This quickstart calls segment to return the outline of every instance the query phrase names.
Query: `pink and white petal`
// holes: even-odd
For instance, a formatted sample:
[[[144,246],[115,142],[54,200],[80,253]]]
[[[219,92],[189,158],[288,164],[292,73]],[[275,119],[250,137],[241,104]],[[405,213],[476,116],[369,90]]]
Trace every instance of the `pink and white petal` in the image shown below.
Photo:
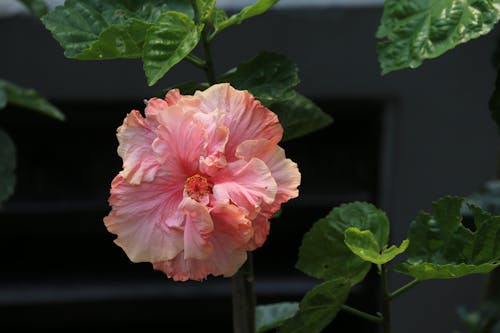
[[[214,254],[206,260],[184,259],[182,252],[172,260],[153,263],[153,268],[164,272],[168,277],[178,281],[195,280],[200,281],[207,278],[208,275],[230,277],[234,275],[247,259],[247,252],[245,248],[233,249],[229,249],[224,246],[224,240],[217,238],[213,241],[214,247]]]
[[[270,230],[270,223],[267,217],[261,214],[259,214],[252,222],[253,231],[253,236],[250,240],[247,245],[247,250],[252,251],[262,246],[267,238]]]
[[[228,203],[217,202],[210,211],[214,225],[211,241],[213,245],[213,254],[205,260],[185,259],[185,256],[181,252],[175,259],[152,264],[154,268],[162,271],[169,277],[177,281],[196,280],[203,280],[209,275],[230,277],[235,274],[247,258],[246,249],[247,244],[251,239],[253,235],[253,230],[251,222],[245,218],[244,213],[237,207]]]
[[[192,259],[186,260],[185,261],[183,251],[172,260],[153,263],[153,268],[160,271],[164,272],[167,276],[175,281],[182,281],[193,280],[200,281],[205,279],[212,271],[206,260],[205,261],[196,260]]]
[[[162,99],[158,98],[152,98],[148,100],[147,101],[147,102],[145,110],[145,114],[148,119],[152,119],[157,117],[159,113],[163,112],[170,106],[169,103]]]
[[[185,216],[184,233],[184,259],[191,259],[204,260],[211,256],[213,252],[213,246],[210,240],[214,227],[210,214],[207,207],[188,197],[185,197],[179,207]]]
[[[238,207],[245,210],[248,218],[253,219],[259,211],[262,203],[266,203],[270,204],[274,202],[277,190],[277,185],[269,169],[263,161],[253,157],[250,161],[238,160],[228,164],[226,168],[222,169],[213,179],[214,184],[213,189],[214,198],[219,201],[225,201],[230,200]]]
[[[114,242],[123,249],[132,262],[153,262],[172,259],[183,249],[183,235],[182,224],[185,216],[177,209],[182,199],[183,183],[174,177],[167,175],[157,176],[154,181],[137,185],[129,184],[120,174],[112,181],[111,194],[109,200],[112,209],[109,215],[104,218],[104,223],[108,231],[118,236]]]
[[[245,160],[249,160],[253,158],[258,158],[265,162],[277,184],[277,192],[275,200],[272,204],[263,205],[263,210],[268,216],[272,216],[279,209],[281,204],[289,200],[298,196],[298,187],[301,181],[301,176],[296,163],[286,158],[284,150],[277,145],[267,140],[248,140],[239,145],[236,152],[236,156]]]
[[[157,132],[159,139],[154,142],[153,146],[154,152],[160,156],[160,161],[164,162],[171,159],[175,159],[177,163],[186,174],[193,175],[198,169],[200,156],[204,156],[205,138],[206,136],[205,129],[202,123],[194,118],[194,113],[185,110],[177,105],[168,108],[166,111],[161,113],[158,118],[160,123]]]
[[[207,114],[218,110],[224,113],[223,124],[228,128],[230,133],[229,140],[226,146],[226,157],[229,162],[235,160],[234,154],[238,145],[245,140],[254,139],[267,139],[275,143],[280,142],[283,132],[283,130],[276,115],[264,106],[257,100],[246,90],[237,90],[227,83],[220,83],[212,86],[202,92],[196,92],[194,96],[201,100],[200,109]]]
[[[212,126],[211,127],[212,130],[207,132],[205,155],[200,157],[200,171],[208,175],[213,176],[217,173],[228,164],[224,153],[226,144],[228,140],[229,136],[229,131],[227,127],[221,125],[216,127]]]
[[[138,184],[142,181],[152,181],[160,165],[157,160],[152,148],[152,144],[156,137],[156,128],[153,123],[143,118],[139,111],[134,110],[126,116],[122,125],[118,128],[117,133],[119,144],[117,151],[119,156],[123,158],[123,169],[120,174],[132,184]]]
[[[224,239],[224,243],[226,248],[234,249],[242,247],[252,238],[253,234],[252,222],[245,217],[245,212],[236,206],[227,202],[215,202],[213,207],[209,210],[215,225],[214,232],[214,237]]]
[[[172,106],[178,103],[178,102],[183,96],[182,94],[181,96],[179,89],[172,89],[168,91],[164,99],[166,103],[170,106]]]

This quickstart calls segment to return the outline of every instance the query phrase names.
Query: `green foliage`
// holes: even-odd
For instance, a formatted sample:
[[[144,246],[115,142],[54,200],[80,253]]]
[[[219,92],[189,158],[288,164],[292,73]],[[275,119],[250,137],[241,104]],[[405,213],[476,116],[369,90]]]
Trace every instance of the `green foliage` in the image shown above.
[[[445,197],[433,202],[434,217],[422,211],[410,225],[409,236],[410,244],[407,251],[408,259],[403,263],[395,267],[397,271],[414,277],[419,280],[457,278],[465,275],[479,273],[488,273],[500,264],[500,216],[491,216],[476,206],[470,206],[473,213],[476,231],[474,232],[462,225],[461,207],[464,199],[456,197]]]
[[[210,20],[213,15],[215,9],[216,1],[214,0],[196,0],[195,3],[196,7],[196,11],[198,12],[200,22],[204,22],[210,21]]]
[[[458,45],[485,34],[489,32],[500,18],[500,2],[495,0],[384,0],[384,10],[380,26],[377,33],[377,37],[383,39],[378,45],[379,60],[383,74],[406,67],[415,68],[419,66],[423,60],[437,57]]]
[[[299,309],[299,303],[293,302],[281,302],[283,303],[278,303],[266,305],[261,305],[256,307],[255,318],[256,316],[256,329],[257,333],[265,332],[276,328],[280,326],[288,319],[292,317],[296,314]]]
[[[38,94],[35,90],[23,88],[4,80],[0,80],[0,109],[5,106],[6,103],[34,110],[59,120],[64,120],[64,114],[56,107],[44,98]]]
[[[344,242],[346,230],[351,227],[355,227],[361,230],[370,230],[378,244],[387,245],[389,234],[389,222],[385,213],[368,203],[360,202],[354,202],[336,207],[324,218],[316,222],[310,230],[304,236],[299,252],[299,257],[296,267],[308,275],[321,279],[344,278],[354,285],[362,280],[370,269],[371,263],[364,260],[354,254]]]
[[[403,241],[400,247],[393,246],[387,248],[379,244],[372,232],[368,230],[361,230],[355,227],[350,227],[345,232],[345,243],[352,252],[362,259],[369,262],[379,265],[384,264],[392,260],[396,256],[404,252],[408,246],[409,242],[407,239]]]
[[[149,85],[153,85],[172,67],[179,62],[191,52],[196,46],[199,41],[201,31],[204,26],[196,26],[194,22],[185,14],[173,11],[162,14],[158,19],[157,24],[149,30],[145,40],[143,54],[144,70],[147,77]]]
[[[318,285],[305,295],[299,306],[299,310],[292,318],[288,319],[278,331],[280,333],[315,333],[320,332],[333,320],[348,296],[351,287],[350,282],[344,279],[339,278],[326,281]]]
[[[247,89],[258,99],[266,105],[295,97],[293,88],[300,82],[298,75],[298,69],[296,64],[283,55],[267,52],[262,52],[250,61],[241,63],[237,68],[222,76],[218,81],[221,82],[228,82],[238,89]]]
[[[48,11],[48,7],[44,0],[40,0],[18,0],[35,15],[39,17],[41,17],[45,15]]]
[[[304,136],[311,133],[319,130],[329,125],[333,122],[333,118],[321,110],[316,104],[306,97],[294,91],[293,97],[285,100],[273,103],[270,105],[270,109],[277,114],[280,121],[284,129],[283,141],[289,140]]]
[[[219,11],[216,18],[213,22],[214,28],[215,30],[212,36],[213,36],[229,26],[242,23],[246,19],[259,15],[265,12],[280,0],[257,0],[255,3],[244,8],[239,12],[235,14],[228,18],[226,17]]]
[[[12,140],[6,132],[0,129],[0,204],[9,198],[13,194],[15,185],[16,152],[14,144]]]
[[[65,57],[83,60],[93,59],[97,60],[119,58],[137,58],[142,55],[136,49],[141,49],[148,29],[157,23],[157,20],[162,13],[173,10],[183,12],[189,16],[193,16],[192,9],[188,1],[177,0],[171,1],[155,0],[151,1],[143,0],[132,1],[120,0],[67,0],[63,6],[59,6],[41,19],[43,23],[65,50]]]
[[[470,312],[466,310],[463,306],[458,309],[458,313],[466,328],[468,333],[500,333],[500,299],[493,299],[483,303],[478,310]]]
[[[151,86],[161,77],[174,65],[183,59],[198,43],[201,26],[196,27],[192,20],[193,10],[188,0],[174,0],[170,1],[156,0],[117,0],[67,0],[63,6],[59,6],[42,18],[43,23],[65,50],[65,57],[83,60],[98,60],[122,58],[143,58],[145,73]]]
[[[210,19],[211,24],[215,27],[220,25],[222,22],[228,19],[228,17],[226,13],[223,9],[217,8],[212,12]],[[211,38],[213,38],[215,34],[215,33],[211,35]]]
[[[480,210],[486,210],[485,214],[489,215],[488,213],[495,215],[500,215],[500,180],[496,179],[486,181],[479,190],[471,194],[465,198],[467,202],[471,203],[481,208]],[[463,215],[469,214],[469,210],[463,210]]]
[[[249,61],[241,64],[218,79],[219,82],[228,82],[236,88],[248,90],[259,100],[277,114],[284,129],[283,141],[294,139],[311,133],[327,126],[332,123],[332,118],[324,112],[309,99],[295,91],[294,87],[300,82],[296,64],[283,55],[267,52],[262,52]]]

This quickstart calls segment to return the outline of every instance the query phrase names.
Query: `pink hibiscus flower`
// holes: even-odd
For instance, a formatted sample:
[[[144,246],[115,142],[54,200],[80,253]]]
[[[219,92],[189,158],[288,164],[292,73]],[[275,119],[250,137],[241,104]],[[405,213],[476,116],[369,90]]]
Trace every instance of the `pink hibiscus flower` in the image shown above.
[[[116,133],[119,141],[118,154],[123,158],[123,169],[112,182],[109,203],[112,208],[104,222],[109,232],[118,235],[115,241],[133,262],[152,262],[153,266],[175,280],[201,280],[210,275],[231,277],[246,260],[247,252],[262,246],[269,232],[269,220],[285,201],[297,196],[301,177],[296,164],[286,157],[283,149],[278,146],[283,130],[276,115],[266,108],[247,91],[239,91],[227,84],[216,84],[202,92],[198,91],[192,96],[182,96],[177,89],[168,92],[165,99],[153,98],[148,101],[144,119],[137,109],[128,114]]]

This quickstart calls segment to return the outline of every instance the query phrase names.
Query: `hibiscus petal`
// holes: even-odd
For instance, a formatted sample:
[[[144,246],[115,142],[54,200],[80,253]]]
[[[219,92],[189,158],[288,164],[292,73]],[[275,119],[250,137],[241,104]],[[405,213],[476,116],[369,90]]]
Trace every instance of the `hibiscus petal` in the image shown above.
[[[255,217],[259,210],[262,202],[270,204],[274,202],[277,189],[276,183],[269,169],[263,161],[254,157],[250,161],[239,160],[228,164],[227,167],[214,177],[213,195],[219,201],[231,200],[237,206],[245,210],[249,218]]]
[[[227,202],[215,202],[213,208],[209,211],[215,224],[215,231],[214,236],[220,238],[223,236],[226,240],[224,243],[227,248],[234,249],[244,246],[249,241],[253,235],[252,222],[245,217],[245,212],[238,208],[238,207]]]
[[[123,159],[123,169],[120,174],[132,184],[138,184],[142,181],[151,181],[154,177],[159,167],[159,164],[152,150],[152,144],[156,137],[156,125],[155,121],[144,119],[138,110],[134,110],[128,114],[124,120],[123,125],[118,128],[117,133],[117,137],[119,142],[118,153]]]
[[[201,260],[205,259],[211,255],[213,251],[213,246],[209,239],[214,228],[212,220],[207,207],[188,197],[186,197],[181,203],[179,207],[185,216],[184,233],[184,259],[197,259]]]
[[[168,91],[164,99],[169,106],[171,106],[177,104],[179,100],[184,96],[182,94],[181,96],[179,89],[172,89]]]
[[[168,108],[165,112],[160,113],[158,118],[160,123],[157,131],[158,139],[153,144],[153,148],[156,154],[162,157],[161,162],[164,163],[169,160],[174,159],[184,174],[193,175],[198,170],[199,158],[204,154],[205,140],[206,139],[204,124],[194,118],[193,113],[176,105]]]
[[[152,98],[147,101],[145,111],[146,118],[150,119],[155,118],[156,118],[159,113],[164,112],[169,106],[169,102],[168,104],[165,100],[158,98]]]
[[[224,113],[223,124],[228,128],[230,133],[229,140],[226,147],[226,157],[228,161],[236,160],[234,155],[237,146],[245,140],[254,139],[267,139],[275,143],[279,142],[282,136],[283,130],[276,115],[264,106],[247,91],[236,90],[227,83],[222,83],[211,86],[203,92],[197,91],[194,96],[201,100],[200,109],[207,114],[218,110]]]
[[[262,246],[267,238],[270,230],[270,223],[267,217],[261,214],[259,214],[253,221],[252,219],[253,237],[249,241],[247,245],[247,250],[252,251]]]
[[[272,216],[279,209],[281,204],[289,200],[298,196],[298,187],[301,181],[301,176],[296,163],[286,158],[284,150],[277,145],[267,140],[247,140],[238,146],[236,153],[238,157],[248,161],[254,158],[258,158],[265,162],[277,184],[277,192],[274,203],[267,205],[263,205],[262,213],[266,213],[268,217]]]
[[[226,203],[216,203],[214,207],[210,211],[214,225],[213,231],[211,235],[211,242],[213,245],[213,254],[205,260],[185,259],[185,254],[180,253],[177,257],[172,260],[154,263],[153,268],[162,271],[169,277],[177,281],[196,280],[203,280],[210,274],[216,276],[222,275],[228,277],[233,276],[245,261],[247,257],[245,246],[253,235],[253,231],[250,220],[246,219],[244,213],[236,206]]]
[[[157,176],[154,182],[133,185],[128,182],[120,174],[112,181],[111,194],[109,200],[112,210],[108,216],[103,219],[108,231],[118,236],[114,242],[123,249],[132,262],[153,262],[172,259],[183,249],[183,240],[182,223],[185,217],[177,210],[182,198],[183,184],[182,180],[169,175]]]

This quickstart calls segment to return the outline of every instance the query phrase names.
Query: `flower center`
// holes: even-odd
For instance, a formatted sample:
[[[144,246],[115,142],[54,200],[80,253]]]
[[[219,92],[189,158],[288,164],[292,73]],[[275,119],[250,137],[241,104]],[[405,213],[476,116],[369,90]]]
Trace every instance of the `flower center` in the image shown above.
[[[211,189],[207,179],[199,174],[196,174],[186,179],[184,187],[186,194],[190,196],[193,200],[199,201],[203,198],[210,193]]]

